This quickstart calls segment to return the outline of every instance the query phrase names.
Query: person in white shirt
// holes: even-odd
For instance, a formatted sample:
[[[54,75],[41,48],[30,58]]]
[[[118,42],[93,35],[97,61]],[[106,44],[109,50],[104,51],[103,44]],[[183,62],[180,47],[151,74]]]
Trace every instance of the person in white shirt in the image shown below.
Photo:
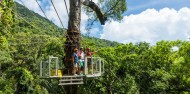
[[[84,69],[83,66],[84,68],[84,63],[85,55],[83,49],[83,47],[81,47],[78,53],[79,59],[79,74],[82,75],[83,75],[83,71]]]

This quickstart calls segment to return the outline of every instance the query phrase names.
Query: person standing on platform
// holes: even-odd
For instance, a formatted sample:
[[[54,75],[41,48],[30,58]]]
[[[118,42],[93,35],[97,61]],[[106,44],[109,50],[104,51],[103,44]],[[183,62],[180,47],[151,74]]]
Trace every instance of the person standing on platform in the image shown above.
[[[78,58],[78,54],[77,56],[78,49],[76,48],[75,47],[72,57],[74,68],[73,73],[76,77],[77,73],[76,75],[78,67],[78,61],[79,63]]]
[[[84,65],[85,54],[82,46],[78,52],[79,60],[79,66],[78,71],[79,69],[78,73],[79,75],[83,75]]]

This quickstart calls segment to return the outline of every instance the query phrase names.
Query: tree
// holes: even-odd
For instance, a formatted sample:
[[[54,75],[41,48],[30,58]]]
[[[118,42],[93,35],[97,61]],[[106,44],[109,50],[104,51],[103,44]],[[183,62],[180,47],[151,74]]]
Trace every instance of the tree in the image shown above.
[[[72,62],[72,57],[73,49],[75,48],[79,48],[80,46],[80,28],[81,14],[81,10],[82,4],[83,4],[92,10],[96,13],[96,16],[99,20],[103,26],[108,18],[113,18],[116,20],[121,20],[122,16],[122,14],[126,9],[126,1],[124,0],[99,0],[99,4],[103,5],[102,6],[102,8],[100,7],[95,3],[91,0],[85,0],[84,2],[81,0],[70,0],[70,9],[69,18],[67,34],[67,39],[66,39],[64,51],[65,51],[65,65],[68,70],[73,70],[72,65],[70,65],[68,64]],[[67,92],[69,94],[76,94],[77,92],[77,86],[70,86]],[[99,10],[102,9],[103,9],[103,11]],[[106,9],[107,11],[107,12],[105,11]],[[71,73],[68,74],[71,75]],[[73,88],[75,89],[72,89]],[[72,91],[73,90],[75,91]]]
[[[6,35],[10,34],[11,27],[13,26],[14,13],[12,12],[12,8],[14,4],[14,1],[12,0],[4,0],[0,2],[1,3],[0,6],[0,36],[4,35],[8,36]]]

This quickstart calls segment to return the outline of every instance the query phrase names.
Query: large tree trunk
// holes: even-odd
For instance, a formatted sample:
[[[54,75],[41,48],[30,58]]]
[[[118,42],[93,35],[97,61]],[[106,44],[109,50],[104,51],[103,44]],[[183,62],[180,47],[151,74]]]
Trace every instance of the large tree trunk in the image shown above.
[[[73,49],[77,47],[78,49],[80,46],[80,29],[81,13],[81,0],[70,0],[70,8],[69,19],[68,23],[67,38],[65,44],[65,49],[64,47],[65,55],[65,65],[67,69],[68,73],[68,75],[73,75],[73,64],[70,63],[72,63],[72,59]],[[65,86],[67,87],[66,91],[67,89],[67,94],[77,94],[77,85],[72,85],[74,86],[70,85],[72,86]]]

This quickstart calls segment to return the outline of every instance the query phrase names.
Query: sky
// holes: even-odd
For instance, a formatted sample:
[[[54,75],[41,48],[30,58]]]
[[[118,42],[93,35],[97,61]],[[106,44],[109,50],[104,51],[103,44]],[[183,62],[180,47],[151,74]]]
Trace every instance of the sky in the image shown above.
[[[127,11],[123,14],[124,16],[122,21],[120,22],[112,20],[104,25],[100,25],[99,21],[94,25],[90,31],[90,36],[96,37],[98,38],[105,39],[122,43],[127,43],[131,42],[135,43],[143,41],[147,42],[151,44],[154,44],[159,41],[164,40],[181,40],[188,41],[188,40],[190,36],[190,0],[126,0],[127,4]],[[62,27],[58,18],[54,10],[52,5],[49,0],[39,0],[40,5],[41,5],[49,19],[50,20],[60,27]],[[52,0],[54,3],[63,23],[64,27],[67,28],[68,18],[64,2],[64,0]],[[44,16],[39,7],[35,1],[36,0],[22,0],[25,6],[31,10],[43,16]],[[81,27],[80,27],[82,34],[84,34],[88,31],[85,28],[88,20],[88,16],[83,12],[82,11],[81,22]],[[69,8],[69,0],[66,0],[68,8]],[[20,0],[16,0],[16,1],[21,3]],[[94,0],[92,1],[96,2],[99,0]]]

